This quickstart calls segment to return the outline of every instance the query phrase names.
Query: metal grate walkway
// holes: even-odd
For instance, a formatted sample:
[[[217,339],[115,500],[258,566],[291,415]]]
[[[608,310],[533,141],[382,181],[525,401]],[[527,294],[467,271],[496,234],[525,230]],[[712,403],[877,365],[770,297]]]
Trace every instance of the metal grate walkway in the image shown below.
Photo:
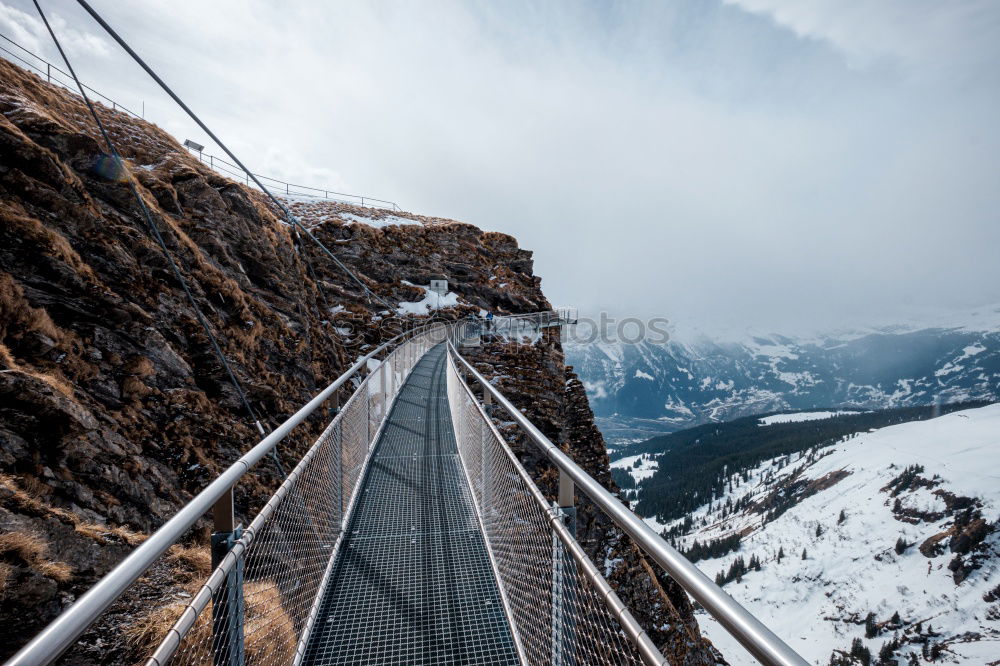
[[[456,445],[448,404],[445,378],[446,350],[443,344],[430,351],[415,367],[400,393],[375,448],[347,534],[330,579],[305,656],[305,664],[519,664],[517,653]]]

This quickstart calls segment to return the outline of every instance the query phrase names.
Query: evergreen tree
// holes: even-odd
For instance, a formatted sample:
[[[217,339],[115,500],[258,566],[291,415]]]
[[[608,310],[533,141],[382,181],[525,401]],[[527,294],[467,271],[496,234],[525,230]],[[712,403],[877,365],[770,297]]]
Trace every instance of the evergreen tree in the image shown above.
[[[869,611],[865,621],[865,634],[866,638],[872,638],[878,634],[878,628],[876,622],[875,614]]]
[[[802,552],[801,558],[802,560],[806,560],[807,558],[807,550],[804,548]]]
[[[895,611],[890,619],[890,623],[895,626],[901,625],[901,619],[898,611]]]
[[[780,563],[783,558],[785,554],[784,553],[783,547],[779,546],[779,550],[777,556],[777,562],[779,562]]]
[[[898,555],[903,553],[910,545],[901,535],[897,540],[895,547],[895,551]]]
[[[871,658],[870,650],[865,646],[860,638],[855,638],[852,643],[850,652],[850,656],[860,661],[863,666],[870,666]]]
[[[888,665],[894,656],[895,649],[891,641],[887,641],[882,646],[879,652],[878,658],[880,664]]]
[[[842,509],[840,512],[837,523],[838,525],[843,523],[846,519],[846,515],[844,510]]]
[[[823,532],[821,523],[817,523],[815,533],[815,535],[817,538],[821,536]]]

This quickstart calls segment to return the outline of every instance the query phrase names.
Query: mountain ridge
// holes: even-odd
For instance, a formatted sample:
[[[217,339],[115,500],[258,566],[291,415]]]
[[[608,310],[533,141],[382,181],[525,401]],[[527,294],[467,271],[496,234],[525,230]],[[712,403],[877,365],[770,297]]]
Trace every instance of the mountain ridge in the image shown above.
[[[703,423],[725,421],[736,417],[769,411],[826,408],[881,408],[1000,398],[1000,326],[994,327],[994,307],[988,307],[976,327],[969,324],[975,317],[954,317],[951,328],[940,322],[925,327],[909,324],[820,336],[794,337],[777,334],[751,336],[739,341],[713,340],[703,336],[688,340],[672,339],[661,345],[643,341],[634,344],[606,341],[589,345],[569,342],[565,346],[568,359],[584,382],[602,430],[612,443],[633,441]]]

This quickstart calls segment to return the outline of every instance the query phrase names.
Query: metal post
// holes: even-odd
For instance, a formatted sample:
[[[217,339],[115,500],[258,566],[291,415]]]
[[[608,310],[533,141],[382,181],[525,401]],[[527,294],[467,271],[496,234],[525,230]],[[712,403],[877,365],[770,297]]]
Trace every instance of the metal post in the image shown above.
[[[51,64],[46,62],[47,66],[47,81],[51,83]]]
[[[390,355],[388,351],[380,366],[380,392],[382,399],[378,416],[380,421],[384,419],[386,415],[386,408],[388,403],[390,392],[388,383],[391,379],[389,375],[388,362]]]
[[[558,503],[559,509],[567,519],[566,521],[567,527],[572,535],[576,535],[576,511],[574,494],[575,490],[572,478],[560,469],[559,476]]]
[[[212,615],[213,639],[212,643],[213,665],[218,666],[241,666],[245,663],[244,640],[244,605],[243,584],[244,564],[241,557],[227,576],[222,586],[213,594]],[[211,538],[212,569],[218,567],[243,533],[241,526],[235,525],[233,491],[231,487],[213,506],[215,530]]]
[[[335,447],[334,452],[335,481],[337,489],[338,524],[341,530],[346,527],[345,523],[346,515],[344,504],[343,491],[344,480],[343,469],[343,419],[334,430]]]
[[[374,380],[374,374],[371,370],[366,368],[367,372],[366,378],[369,384],[365,387],[365,392],[367,407],[367,423],[368,445],[370,449],[375,445],[372,441],[373,435],[373,403],[375,399],[372,384]]]
[[[556,532],[552,532],[552,577],[551,600],[551,666],[567,666],[572,663],[569,658],[567,637],[568,619],[566,608],[566,595],[568,588],[566,577],[568,564],[567,554]],[[559,507],[554,506],[553,511],[560,512]]]
[[[487,425],[484,421],[480,421],[480,438],[481,476],[480,484],[481,498],[481,505],[485,520],[487,516],[490,516],[492,509],[492,476],[489,456],[486,445],[489,429]]]

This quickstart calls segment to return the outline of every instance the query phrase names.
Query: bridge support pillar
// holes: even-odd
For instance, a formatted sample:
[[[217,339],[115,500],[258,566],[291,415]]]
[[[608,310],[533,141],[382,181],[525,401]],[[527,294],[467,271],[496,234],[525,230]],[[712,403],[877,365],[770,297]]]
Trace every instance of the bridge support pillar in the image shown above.
[[[572,536],[576,537],[576,526],[575,487],[572,479],[564,472],[560,470],[559,477],[558,500],[557,505],[566,526]]]
[[[213,666],[242,666],[245,662],[244,639],[244,619],[245,615],[243,587],[244,562],[240,557],[226,577],[222,586],[214,593],[212,606],[213,656]],[[235,525],[233,502],[233,492],[231,488],[213,507],[215,530],[211,538],[212,569],[220,565],[242,534],[242,527]]]

